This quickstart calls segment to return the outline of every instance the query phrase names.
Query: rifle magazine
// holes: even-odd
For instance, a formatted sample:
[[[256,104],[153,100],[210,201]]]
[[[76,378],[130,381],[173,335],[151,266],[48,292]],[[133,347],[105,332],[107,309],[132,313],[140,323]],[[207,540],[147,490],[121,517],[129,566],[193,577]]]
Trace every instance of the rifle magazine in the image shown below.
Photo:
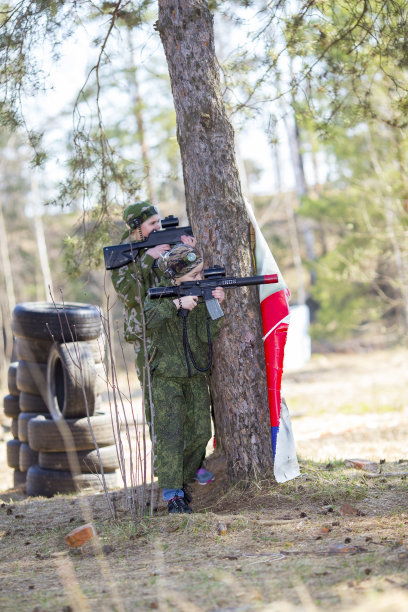
[[[219,303],[218,299],[214,298],[205,301],[206,306],[209,314],[212,320],[215,320],[222,317],[224,313]]]

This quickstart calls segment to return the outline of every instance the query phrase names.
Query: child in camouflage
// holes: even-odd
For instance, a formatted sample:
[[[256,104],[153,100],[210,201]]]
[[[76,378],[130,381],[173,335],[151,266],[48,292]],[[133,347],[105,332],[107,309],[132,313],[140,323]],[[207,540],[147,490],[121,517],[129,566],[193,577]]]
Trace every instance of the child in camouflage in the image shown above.
[[[156,456],[159,485],[163,490],[163,499],[168,503],[168,513],[191,513],[191,496],[186,489],[186,483],[195,479],[202,485],[214,480],[214,476],[202,466],[207,444],[211,436],[210,399],[206,371],[209,349],[207,325],[213,340],[220,333],[223,318],[212,321],[208,316],[205,304],[195,296],[185,296],[173,300],[168,298],[154,299],[147,297],[144,308],[147,328],[153,346],[156,350],[150,365],[152,380],[152,392],[154,411],[155,456]],[[203,258],[195,248],[179,243],[160,258],[158,265],[165,278],[159,285],[163,286],[202,279]],[[188,342],[198,369],[194,366],[190,372],[186,359],[183,338],[183,317],[178,315],[188,312],[185,320]],[[224,298],[224,290],[218,286],[211,294],[221,302]]]
[[[145,359],[145,351],[143,345],[143,318],[142,314],[143,306],[149,287],[158,285],[162,278],[162,273],[155,265],[158,258],[171,248],[169,244],[162,244],[152,248],[140,250],[136,261],[114,270],[111,277],[114,288],[124,305],[124,335],[126,342],[134,343],[136,370],[142,389],[146,388]],[[127,207],[123,213],[123,219],[128,227],[122,237],[121,242],[141,241],[149,236],[153,231],[161,229],[158,209],[147,201],[139,201]],[[150,427],[151,421],[148,395],[146,391],[145,396],[145,406],[146,420]],[[182,242],[191,246],[195,246],[195,238],[188,236],[182,236]],[[148,337],[146,343],[147,354],[151,351]]]

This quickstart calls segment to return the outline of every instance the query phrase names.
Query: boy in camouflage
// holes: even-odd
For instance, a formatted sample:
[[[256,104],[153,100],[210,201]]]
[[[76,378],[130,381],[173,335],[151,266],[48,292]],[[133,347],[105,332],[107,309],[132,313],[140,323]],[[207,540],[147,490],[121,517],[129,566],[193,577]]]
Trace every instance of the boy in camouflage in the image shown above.
[[[186,483],[195,479],[202,485],[214,480],[214,475],[201,466],[211,434],[210,400],[206,370],[209,349],[207,327],[209,326],[211,338],[215,339],[221,330],[222,319],[210,320],[204,302],[198,303],[198,296],[184,296],[173,300],[167,298],[153,299],[147,297],[144,309],[148,333],[155,351],[150,365],[152,380],[152,394],[155,413],[154,429],[155,437],[155,458],[160,486],[163,490],[163,499],[167,501],[169,513],[192,512],[189,504],[191,497],[186,488]],[[203,260],[197,249],[180,243],[162,256],[158,264],[165,277],[160,286],[176,285],[182,282],[202,279]],[[190,377],[183,340],[183,317],[178,315],[188,313],[185,320],[189,345],[199,370],[192,366]],[[224,298],[224,290],[218,286],[211,294],[221,302]]]
[[[150,428],[151,418],[145,375],[145,354],[150,354],[151,344],[150,338],[146,338],[146,353],[143,344],[143,306],[149,287],[156,286],[162,278],[162,272],[154,265],[160,256],[171,248],[169,244],[163,244],[149,249],[141,249],[136,261],[114,270],[111,277],[114,288],[124,305],[124,337],[127,342],[134,343],[136,370],[142,389],[145,389],[145,407],[146,419]],[[147,238],[152,231],[161,229],[158,209],[147,201],[139,201],[127,207],[123,213],[123,219],[128,227],[122,237],[121,242],[140,241]],[[189,236],[183,236],[182,241],[191,246],[195,246],[195,239]]]

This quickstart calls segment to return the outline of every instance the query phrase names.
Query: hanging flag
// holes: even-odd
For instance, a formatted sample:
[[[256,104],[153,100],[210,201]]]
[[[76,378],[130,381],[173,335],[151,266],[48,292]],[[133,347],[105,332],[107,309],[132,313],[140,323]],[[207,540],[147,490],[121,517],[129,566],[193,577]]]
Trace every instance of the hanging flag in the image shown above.
[[[274,462],[274,474],[277,482],[284,482],[300,475],[289,414],[285,401],[281,396],[281,383],[283,368],[284,350],[290,318],[289,303],[290,292],[266,241],[257,223],[251,205],[245,200],[247,211],[252,224],[255,241],[253,252],[255,260],[256,274],[278,274],[278,283],[259,286],[259,292],[263,326],[263,334],[271,430],[271,439]]]

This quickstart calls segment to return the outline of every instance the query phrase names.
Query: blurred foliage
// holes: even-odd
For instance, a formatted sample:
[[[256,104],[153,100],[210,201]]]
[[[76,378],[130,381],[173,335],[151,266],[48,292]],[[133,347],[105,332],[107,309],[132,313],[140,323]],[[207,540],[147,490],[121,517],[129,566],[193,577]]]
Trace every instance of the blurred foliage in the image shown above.
[[[262,116],[271,147],[280,147],[280,129],[294,119],[299,130],[303,159],[320,167],[325,178],[320,182],[307,171],[307,193],[298,201],[294,192],[259,198],[257,211],[271,248],[285,275],[295,285],[293,246],[288,240],[289,207],[294,209],[304,271],[313,271],[310,297],[319,305],[313,331],[315,337],[339,337],[366,332],[373,323],[384,333],[394,329],[402,337],[408,330],[408,158],[408,6],[404,0],[327,2],[323,0],[274,1],[251,0],[212,1],[208,4],[218,18],[217,29],[224,101],[238,128],[252,118]],[[2,2],[0,6],[0,123],[19,134],[24,127],[33,152],[31,164],[38,167],[47,163],[49,153],[43,149],[42,134],[26,127],[21,98],[51,87],[39,61],[45,40],[52,59],[57,61],[63,41],[83,25],[96,24],[98,33],[92,43],[99,53],[77,98],[73,114],[74,126],[68,142],[68,177],[51,203],[82,212],[74,227],[66,227],[63,257],[73,293],[79,290],[81,280],[90,287],[93,271],[102,269],[102,246],[117,240],[122,208],[145,192],[147,169],[152,176],[157,200],[183,203],[180,160],[170,86],[162,58],[146,61],[142,96],[136,97],[140,74],[126,37],[139,49],[152,34],[157,4],[151,0],[107,2],[70,1]],[[304,219],[311,222],[316,242],[316,259],[308,261],[300,227]],[[143,115],[150,142],[150,161],[142,160],[138,115]],[[21,230],[21,266],[35,277],[29,249],[25,250],[26,228]],[[7,183],[8,199],[24,207],[24,198],[15,178]],[[250,182],[255,182],[259,172],[255,164],[245,161]],[[25,288],[34,296],[36,283],[24,278]],[[9,222],[18,217],[7,202]],[[61,215],[64,226],[70,215]]]

